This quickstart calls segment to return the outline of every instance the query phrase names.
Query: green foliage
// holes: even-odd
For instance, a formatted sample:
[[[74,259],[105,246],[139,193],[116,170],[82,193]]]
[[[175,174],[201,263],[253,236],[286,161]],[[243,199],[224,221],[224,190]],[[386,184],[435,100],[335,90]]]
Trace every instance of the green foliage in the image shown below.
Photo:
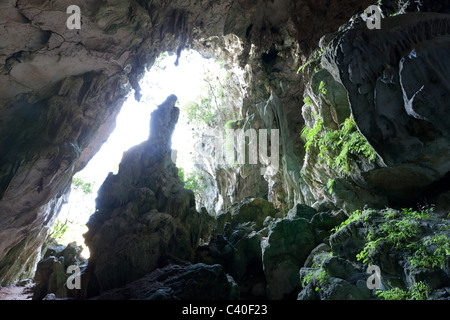
[[[318,290],[322,290],[324,285],[329,282],[328,280],[328,276],[326,271],[323,267],[323,264],[327,257],[331,257],[329,256],[333,253],[330,253],[330,255],[316,255],[313,260],[314,262],[312,266],[315,270],[313,270],[309,271],[307,275],[302,279],[302,286],[304,287],[308,285],[308,284],[312,282],[316,286],[315,290],[318,291]]]
[[[358,261],[363,260],[364,263],[368,262],[370,256],[376,249],[381,239],[378,239],[374,240],[369,240],[366,244],[363,250],[356,256]],[[370,234],[373,235],[373,233]]]
[[[378,225],[376,230],[374,227],[369,227],[366,237],[367,241],[362,251],[356,255],[357,260],[366,263],[370,260],[376,250],[382,245],[392,249],[399,249],[404,250],[410,253],[409,258],[412,268],[433,268],[437,267],[442,268],[446,266],[450,252],[450,241],[447,235],[444,234],[445,228],[440,228],[441,232],[431,237],[427,237],[419,241],[412,241],[417,237],[421,221],[429,218],[433,210],[432,208],[418,211],[409,208],[398,211],[392,209],[388,209],[383,212],[384,222]],[[364,211],[358,210],[350,214],[347,220],[341,223],[341,225],[333,229],[331,233],[336,233],[350,223],[356,221],[368,221],[371,213],[376,211],[372,209],[365,209]]]
[[[178,175],[185,185],[185,188],[189,189],[193,191],[195,195],[200,196],[202,192],[206,190],[207,186],[207,185],[204,180],[203,176],[202,171],[198,170],[198,169],[193,171],[193,172],[186,174],[183,168],[178,168]]]
[[[57,243],[61,243],[63,240],[65,233],[66,233],[69,226],[68,225],[68,221],[63,222],[59,220],[57,220],[52,227],[50,233],[49,232],[49,237],[51,237],[55,239]]]
[[[409,258],[411,265],[412,269],[423,268],[435,268],[437,267],[443,269],[446,265],[448,260],[447,256],[450,256],[450,241],[448,237],[443,233],[435,233],[433,236],[422,239],[419,243],[412,243],[410,247],[414,252],[413,256]]]
[[[305,96],[304,103],[309,107],[311,107],[311,101],[309,96],[307,96],[306,98]]]
[[[301,65],[297,71],[297,73],[298,75],[301,71],[302,73],[305,71],[306,67],[313,63],[319,63],[324,50],[323,49],[319,49],[319,50],[315,52],[312,54],[310,59],[308,59],[302,66]],[[315,70],[317,73],[317,66]]]
[[[381,298],[385,300],[426,300],[431,293],[431,289],[426,283],[422,282],[418,282],[408,288],[407,291],[397,288],[385,291],[380,290],[376,292],[377,297]]]
[[[94,193],[93,192],[93,183],[90,183],[86,182],[80,178],[74,176],[72,180],[72,185],[76,191],[77,190],[81,191],[86,195]]]
[[[194,101],[188,104],[185,108],[186,113],[187,117],[189,123],[194,122],[200,122],[209,125],[211,125],[215,119],[214,108],[213,110],[211,98],[207,97],[202,97],[199,102]]]
[[[402,209],[402,213],[398,214],[392,210],[386,210],[383,214],[385,222],[380,225],[376,231],[372,229],[367,233],[367,242],[364,248],[357,256],[358,261],[363,260],[364,264],[368,261],[379,246],[383,244],[396,249],[408,249],[411,239],[417,235],[420,223],[420,221],[429,217],[429,210],[424,210],[419,212],[411,209]]]
[[[225,123],[224,128],[225,130],[229,129],[233,129],[232,127],[234,122],[235,124],[235,120],[229,120]]]
[[[315,291],[317,291],[324,289],[322,288],[324,284],[328,283],[328,278],[326,270],[322,268],[319,269],[315,271],[309,271],[307,275],[302,279],[302,287],[306,287],[309,283],[313,283],[315,286],[316,284]]]
[[[231,89],[230,72],[211,73],[213,72],[205,70],[203,75],[204,87],[203,94],[196,99],[196,100],[189,103],[182,109],[186,115],[188,124],[193,124],[199,127],[203,126],[214,127],[218,125],[223,125],[224,122],[231,117],[233,118],[237,118],[237,113],[230,112],[230,108],[226,100],[226,93]],[[220,71],[224,71],[225,67],[225,62],[220,59],[215,60],[219,66]]]
[[[302,129],[301,136],[302,138],[305,142],[305,148],[307,154],[311,145],[316,146],[318,145],[318,138],[323,130],[323,120],[320,116],[315,113],[312,114],[315,118],[315,123],[314,128],[310,129],[306,126]]]
[[[327,273],[325,269],[322,268],[316,273],[315,280],[317,284],[315,291],[323,290],[323,286],[327,283],[328,283],[328,278]]]
[[[297,71],[297,74],[301,73],[299,72],[304,72],[305,68],[309,65],[314,62],[316,62],[316,60],[309,60],[301,66],[299,68]]]
[[[358,253],[356,257],[358,261],[365,263],[369,261],[373,262],[379,252],[390,252],[394,249],[405,258],[405,260],[410,262],[411,270],[419,269],[448,268],[450,249],[450,242],[447,225],[439,225],[439,232],[435,232],[434,235],[423,237],[420,232],[422,226],[426,223],[433,220],[433,207],[416,209],[406,208],[400,210],[388,209],[382,211],[381,213],[372,209],[358,210],[350,214],[349,218],[338,227],[331,231],[336,233],[351,222],[359,221],[363,223],[367,229],[365,244],[363,250]],[[419,282],[405,290],[397,288],[385,291],[377,291],[377,296],[382,299],[389,300],[420,300],[427,299],[431,293],[431,289],[425,283]],[[380,224],[379,217],[383,218]],[[376,213],[374,216],[370,213]]]
[[[319,273],[319,274],[316,279],[317,279],[317,280],[320,284],[327,283],[328,281],[327,277],[327,273],[326,270],[322,269]]]
[[[331,194],[333,193],[333,189],[335,182],[335,180],[333,179],[329,179],[327,183],[327,189],[330,195]]]
[[[313,113],[315,120],[315,126],[310,130],[306,125],[302,130],[301,136],[305,143],[305,149],[307,154],[310,147],[313,146],[319,148],[319,155],[318,153],[319,162],[325,161],[327,165],[337,170],[341,175],[349,175],[354,169],[354,165],[352,161],[352,156],[361,156],[365,158],[370,162],[374,162],[376,158],[376,153],[364,137],[360,134],[352,117],[348,118],[341,126],[341,130],[334,130],[324,127],[323,120],[319,115]]]
[[[378,226],[378,230],[370,229],[367,235],[367,242],[364,248],[357,256],[358,261],[362,259],[365,264],[369,260],[375,251],[382,245],[395,249],[405,250],[409,255],[408,259],[412,269],[425,268],[446,268],[448,261],[448,255],[450,255],[450,240],[441,228],[440,233],[436,233],[432,236],[426,237],[420,240],[415,240],[418,234],[419,228],[422,221],[429,218],[433,209],[428,209],[417,211],[410,209],[403,209],[400,213],[393,210],[388,210],[384,212],[385,222]]]
[[[327,94],[327,90],[326,90],[324,81],[321,81],[319,85],[319,91],[324,95],[326,95]]]
[[[309,271],[309,273],[303,278],[302,282],[302,286],[304,287],[308,285],[311,281],[313,277],[313,271]]]
[[[185,176],[184,169],[182,168],[178,168],[178,175],[181,181],[184,182],[185,180]]]
[[[339,231],[345,227],[347,225],[352,222],[360,220],[364,213],[364,212],[360,210],[357,210],[355,211],[349,215],[349,217],[337,227],[333,228],[330,232],[335,233]]]

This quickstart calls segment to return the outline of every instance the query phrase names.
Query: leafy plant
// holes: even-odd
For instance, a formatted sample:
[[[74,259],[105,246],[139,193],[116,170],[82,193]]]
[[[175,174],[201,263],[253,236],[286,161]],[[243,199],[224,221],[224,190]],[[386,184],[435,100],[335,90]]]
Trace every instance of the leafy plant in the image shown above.
[[[183,168],[178,168],[178,175],[185,185],[185,188],[189,189],[193,191],[195,195],[201,197],[201,193],[207,188],[207,184],[205,182],[203,176],[202,171],[198,170],[198,169],[193,171],[193,172],[186,174]]]
[[[85,194],[92,194],[93,192],[93,183],[87,182],[86,182],[82,179],[78,177],[74,176],[72,179],[72,184],[75,190],[77,190],[81,191]]]
[[[323,290],[323,285],[327,283],[328,283],[328,278],[326,270],[320,267],[318,270],[313,271],[309,271],[307,275],[302,279],[302,287],[306,287],[308,284],[313,283],[315,286],[316,284],[315,291]]]
[[[212,124],[215,119],[214,109],[213,109],[211,100],[206,97],[202,97],[199,102],[192,102],[186,105],[185,109],[187,116],[188,122],[201,122],[208,125]]]
[[[302,129],[301,136],[302,138],[305,142],[305,148],[307,154],[311,145],[316,146],[319,144],[318,138],[323,130],[323,120],[320,116],[313,112],[312,114],[315,118],[315,122],[314,126],[311,130],[306,126]]]
[[[335,183],[335,179],[329,179],[327,183],[327,189],[330,194],[334,193],[333,192],[333,188]]]
[[[409,259],[412,269],[423,268],[439,268],[443,269],[447,264],[450,253],[450,241],[447,235],[443,231],[434,234],[434,236],[424,238],[419,241],[412,241],[418,234],[419,227],[422,220],[429,219],[431,210],[427,209],[419,211],[415,211],[411,209],[403,209],[400,213],[393,210],[386,210],[383,215],[387,220],[380,225],[376,233],[372,228],[367,235],[367,241],[363,250],[357,256],[358,261],[362,259],[365,264],[380,245],[390,246],[392,248],[404,250],[409,253]]]
[[[50,233],[49,232],[49,237],[51,237],[55,239],[57,243],[63,242],[62,241],[67,230],[69,226],[67,220],[63,222],[59,220],[57,220],[52,227]]]
[[[317,281],[321,284],[328,282],[327,275],[327,274],[326,270],[322,269],[319,273],[319,274],[316,279],[317,279]]]
[[[303,278],[302,282],[302,286],[304,287],[308,285],[311,281],[313,277],[313,271],[309,271],[309,273]]]
[[[306,96],[304,99],[304,103],[309,107],[311,107],[311,101],[309,96]]]
[[[324,81],[321,81],[319,85],[319,91],[324,95],[326,95],[327,94],[327,90],[326,90]]]
[[[376,249],[378,245],[381,241],[381,239],[378,239],[374,240],[369,240],[366,244],[363,250],[356,256],[358,261],[363,260],[363,264],[364,263],[368,262],[369,258],[371,255]],[[371,233],[372,235],[374,234],[372,233]]]
[[[446,266],[448,260],[447,256],[450,256],[450,240],[445,234],[441,233],[435,233],[434,236],[423,239],[421,242],[411,244],[410,248],[414,251],[414,255],[409,258],[411,265],[412,269],[423,268],[433,268],[438,267],[442,269]]]
[[[426,283],[422,282],[418,282],[408,288],[407,291],[397,288],[385,291],[380,290],[375,293],[377,297],[381,298],[385,300],[426,300],[431,293],[431,289]]]
[[[310,59],[308,59],[302,66],[301,65],[297,71],[297,75],[298,74],[301,72],[303,73],[308,65],[313,64],[311,63],[316,63],[320,62],[320,59],[322,55],[324,50],[323,49],[319,49],[312,54]],[[317,71],[317,70],[318,69],[314,70]]]
[[[338,170],[340,174],[349,175],[355,167],[351,159],[354,156],[361,156],[365,158],[370,162],[374,162],[376,158],[376,153],[364,137],[360,134],[352,117],[346,119],[339,130],[334,130],[324,127],[322,118],[318,115],[314,113],[315,121],[314,127],[310,129],[306,126],[302,129],[301,137],[305,142],[305,149],[307,154],[311,146],[319,148],[319,155],[318,153],[319,162],[325,161],[328,166]]]
[[[392,210],[386,210],[383,215],[386,219],[384,223],[381,224],[376,232],[372,228],[367,235],[367,242],[364,248],[357,256],[358,261],[363,260],[364,264],[368,261],[379,245],[384,244],[396,249],[403,248],[407,249],[410,241],[413,238],[417,235],[420,221],[429,217],[429,213],[425,211],[418,212],[411,209],[402,209],[401,215]]]

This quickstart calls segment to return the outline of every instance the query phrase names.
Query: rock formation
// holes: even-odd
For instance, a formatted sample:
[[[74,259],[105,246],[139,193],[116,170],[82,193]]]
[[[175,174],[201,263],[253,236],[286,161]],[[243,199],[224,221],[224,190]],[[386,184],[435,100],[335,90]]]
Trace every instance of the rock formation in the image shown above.
[[[34,287],[33,300],[42,300],[49,294],[53,294],[57,298],[66,298],[71,296],[70,290],[66,284],[71,274],[67,273],[68,268],[71,266],[75,266],[81,269],[86,267],[86,260],[80,257],[81,248],[76,245],[76,243],[72,243],[66,246],[55,244],[46,249],[42,256],[42,260],[40,260],[37,266],[34,281],[37,285]]]
[[[136,98],[140,97],[139,81],[147,67],[151,67],[161,52],[168,51],[178,53],[184,48],[195,47],[200,51],[207,48],[209,39],[230,34],[238,36],[244,42],[244,50],[238,60],[242,66],[261,63],[261,55],[271,65],[280,50],[298,50],[299,46],[307,52],[313,48],[322,34],[333,31],[355,12],[364,8],[371,1],[331,1],[330,6],[287,0],[274,2],[270,1],[145,1],[137,0],[99,2],[95,1],[21,1],[6,1],[1,4],[2,46],[0,57],[0,116],[2,120],[0,146],[3,151],[0,161],[0,283],[5,284],[13,282],[25,272],[34,269],[39,249],[69,192],[71,177],[83,168],[98,150],[113,129],[115,119],[128,93],[134,88]],[[81,29],[67,29],[68,5],[78,5],[81,12]],[[287,68],[293,71],[299,59],[297,52]],[[267,100],[266,92],[262,93],[253,101],[261,102]],[[262,74],[255,74],[255,79],[262,79],[265,73],[262,69]]]
[[[448,95],[450,91],[448,79],[450,67],[444,58],[447,54],[449,42],[449,18],[447,14],[424,13],[412,13],[383,19],[383,27],[379,32],[373,33],[363,25],[336,35],[321,59],[335,79],[344,85],[348,93],[351,111],[360,131],[367,139],[387,167],[380,168],[367,172],[367,178],[376,189],[387,195],[391,202],[404,203],[414,203],[416,199],[426,195],[431,196],[438,182],[445,182],[450,168],[448,161],[449,151],[448,147],[449,136],[446,112],[448,108]]]
[[[149,139],[126,152],[120,164],[118,175],[110,174],[101,187],[96,202],[96,210],[87,224],[89,231],[84,235],[90,250],[89,266],[86,272],[89,282],[87,296],[110,289],[119,287],[129,282],[137,279],[173,260],[192,261],[194,257],[194,251],[201,242],[207,240],[212,218],[204,212],[198,213],[195,208],[194,195],[192,191],[185,189],[179,178],[177,169],[171,158],[171,136],[179,117],[179,109],[175,107],[176,97],[172,95],[151,114]]]

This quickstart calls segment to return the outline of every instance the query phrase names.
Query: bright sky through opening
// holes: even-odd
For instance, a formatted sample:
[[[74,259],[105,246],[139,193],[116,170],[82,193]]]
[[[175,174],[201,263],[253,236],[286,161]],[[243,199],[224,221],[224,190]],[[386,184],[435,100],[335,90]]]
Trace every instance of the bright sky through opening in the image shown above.
[[[130,94],[129,98],[123,107],[117,119],[116,128],[102,148],[80,175],[90,181],[103,182],[107,175],[120,161],[124,151],[148,139],[150,116],[151,112],[171,94],[175,94],[178,98],[178,105],[181,109],[189,102],[200,96],[205,86],[203,79],[206,65],[218,65],[213,59],[206,59],[196,52],[192,51],[184,51],[181,56],[178,67],[174,66],[176,55],[168,56],[162,60],[146,74],[141,83],[143,97],[139,103],[134,98],[134,94]],[[179,150],[185,148],[187,140],[191,136],[190,128],[184,127],[179,121],[172,138],[172,148]]]
[[[109,172],[117,173],[118,167],[124,152],[148,139],[150,118],[151,112],[159,105],[164,102],[169,95],[174,94],[178,97],[177,106],[182,110],[190,102],[195,100],[205,92],[204,73],[213,70],[219,71],[220,66],[215,59],[205,59],[199,53],[192,51],[183,51],[179,60],[179,65],[175,67],[176,56],[164,54],[162,59],[158,59],[154,66],[145,75],[141,82],[142,96],[141,101],[137,102],[134,98],[134,92],[131,92],[120,113],[117,118],[115,129],[107,141],[84,169],[76,175],[86,182],[94,182],[92,195],[86,195],[81,192],[72,190],[68,204],[64,206],[59,217],[61,221],[67,220],[81,226],[76,232],[76,228],[69,228],[71,234],[66,237],[84,246],[84,238],[80,235],[88,230],[85,224],[95,209],[95,200],[99,188],[107,176]],[[192,165],[189,148],[193,147],[192,140],[192,129],[188,127],[179,121],[172,138],[172,148],[178,151],[177,165],[189,170],[188,166]]]

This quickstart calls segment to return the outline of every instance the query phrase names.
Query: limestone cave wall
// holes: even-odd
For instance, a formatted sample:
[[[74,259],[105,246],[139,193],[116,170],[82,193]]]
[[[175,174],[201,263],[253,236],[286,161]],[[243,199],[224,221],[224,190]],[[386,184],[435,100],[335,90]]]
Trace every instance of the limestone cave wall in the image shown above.
[[[138,287],[137,298],[175,298],[201,295],[202,288],[217,282],[220,298],[293,298],[328,298],[341,295],[367,299],[371,295],[357,284],[361,279],[347,280],[348,272],[361,274],[362,268],[343,247],[363,245],[361,226],[354,221],[340,233],[331,232],[355,210],[369,206],[378,210],[388,206],[408,206],[425,200],[434,203],[440,218],[449,210],[449,161],[448,101],[450,68],[448,62],[450,24],[448,4],[443,1],[416,2],[380,1],[384,16],[381,30],[368,30],[363,10],[375,1],[253,0],[249,1],[163,0],[54,1],[12,0],[1,4],[0,97],[0,274],[1,286],[33,274],[49,229],[69,195],[72,177],[88,163],[114,128],[115,118],[129,93],[140,99],[140,79],[163,51],[178,53],[190,47],[207,56],[215,56],[245,71],[245,95],[239,105],[243,128],[280,130],[280,164],[276,174],[261,175],[248,167],[212,173],[215,186],[209,200],[212,208],[219,194],[222,200],[213,219],[206,210],[196,211],[193,195],[182,187],[166,146],[179,115],[173,95],[154,112],[149,140],[129,150],[124,156],[118,174],[108,176],[99,193],[96,212],[91,216],[86,241],[93,254],[82,276],[86,287],[72,298],[122,298]],[[351,116],[355,123],[352,133],[358,133],[375,152],[373,161],[354,153],[349,159],[352,170],[344,175],[329,161],[322,162],[320,142],[307,149],[301,128],[319,128],[333,136]],[[336,255],[321,266],[337,285],[317,297],[311,286],[299,284],[316,262],[331,253]],[[408,266],[387,265],[407,284],[427,275],[409,272]],[[66,24],[70,4],[81,8],[81,29],[69,29]],[[448,287],[448,266],[434,283],[434,290]],[[199,284],[192,293],[179,289],[188,276]],[[239,51],[225,44],[231,38],[239,39]],[[163,284],[149,290],[147,282]],[[200,275],[212,278],[205,285]],[[434,226],[421,232],[425,238]],[[333,262],[339,270],[333,274]],[[39,262],[38,271],[46,265]]]
[[[344,7],[334,0],[331,10],[323,3],[288,1],[155,1],[94,1],[6,1],[1,4],[2,38],[0,86],[1,146],[0,211],[2,215],[0,231],[0,259],[2,283],[9,283],[26,269],[33,268],[35,257],[33,253],[45,237],[69,191],[72,174],[82,169],[107,138],[114,126],[114,121],[127,94],[134,88],[137,99],[140,95],[139,79],[160,53],[166,51],[177,52],[192,45],[194,41],[233,33],[244,41],[246,49],[239,61],[244,65],[249,63],[251,50],[256,61],[273,46],[284,42],[286,37],[293,42],[301,41],[301,47],[306,51],[314,47],[322,33],[330,32],[366,4],[349,0]],[[78,5],[81,10],[81,29],[68,30],[66,23],[69,16],[66,11],[70,5]],[[268,95],[257,98],[257,102],[268,100]]]

